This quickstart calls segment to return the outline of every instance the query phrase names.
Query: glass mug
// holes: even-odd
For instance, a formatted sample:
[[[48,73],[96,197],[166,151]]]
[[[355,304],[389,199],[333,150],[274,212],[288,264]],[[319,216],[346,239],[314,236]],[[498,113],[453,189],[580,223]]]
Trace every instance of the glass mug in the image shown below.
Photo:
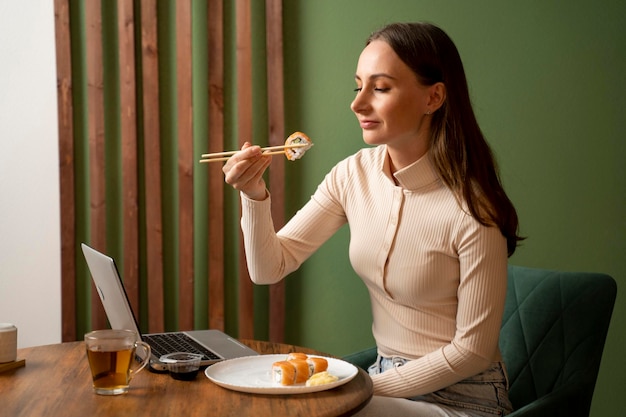
[[[129,330],[112,330],[97,330],[86,334],[84,338],[86,346],[87,355],[92,376],[94,392],[101,395],[116,395],[128,392],[130,380],[149,363],[151,350],[149,345],[138,339],[136,332]],[[136,349],[140,346],[145,350],[144,358],[137,369],[131,369]]]

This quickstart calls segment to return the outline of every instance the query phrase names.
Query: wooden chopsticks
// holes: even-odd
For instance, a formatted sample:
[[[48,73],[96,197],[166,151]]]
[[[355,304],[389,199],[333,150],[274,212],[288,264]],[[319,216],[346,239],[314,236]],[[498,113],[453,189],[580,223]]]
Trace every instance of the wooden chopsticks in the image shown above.
[[[228,151],[224,152],[202,154],[199,162],[203,163],[214,162],[226,161],[233,155],[240,151]],[[261,148],[264,155],[271,155],[284,154],[287,149],[300,148],[310,146],[309,144],[300,143],[302,144],[283,145]]]

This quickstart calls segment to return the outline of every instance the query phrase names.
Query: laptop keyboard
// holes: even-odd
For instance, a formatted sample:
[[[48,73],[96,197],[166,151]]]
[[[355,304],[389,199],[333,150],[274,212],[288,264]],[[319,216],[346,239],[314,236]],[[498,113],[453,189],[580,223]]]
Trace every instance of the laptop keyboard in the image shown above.
[[[184,333],[165,333],[163,334],[143,335],[142,339],[151,346],[153,355],[159,358],[163,355],[176,352],[196,353],[204,355],[203,360],[217,360],[222,359],[217,354],[206,348],[201,345]]]

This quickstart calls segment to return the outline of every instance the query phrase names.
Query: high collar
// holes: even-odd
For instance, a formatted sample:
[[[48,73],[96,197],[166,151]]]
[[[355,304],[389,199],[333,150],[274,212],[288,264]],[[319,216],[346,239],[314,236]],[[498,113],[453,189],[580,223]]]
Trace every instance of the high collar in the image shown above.
[[[439,181],[439,177],[431,160],[429,152],[413,163],[391,174],[390,167],[389,157],[385,146],[380,146],[379,152],[382,159],[382,170],[385,175],[390,181],[398,184],[398,186],[411,191],[415,191]]]

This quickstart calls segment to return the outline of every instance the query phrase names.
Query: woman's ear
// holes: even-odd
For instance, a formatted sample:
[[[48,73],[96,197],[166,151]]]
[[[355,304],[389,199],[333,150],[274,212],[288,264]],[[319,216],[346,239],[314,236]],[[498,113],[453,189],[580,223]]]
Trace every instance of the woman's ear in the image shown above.
[[[442,82],[438,82],[429,87],[429,101],[428,105],[429,109],[429,113],[433,113],[439,109],[444,103],[446,99],[446,87]]]

